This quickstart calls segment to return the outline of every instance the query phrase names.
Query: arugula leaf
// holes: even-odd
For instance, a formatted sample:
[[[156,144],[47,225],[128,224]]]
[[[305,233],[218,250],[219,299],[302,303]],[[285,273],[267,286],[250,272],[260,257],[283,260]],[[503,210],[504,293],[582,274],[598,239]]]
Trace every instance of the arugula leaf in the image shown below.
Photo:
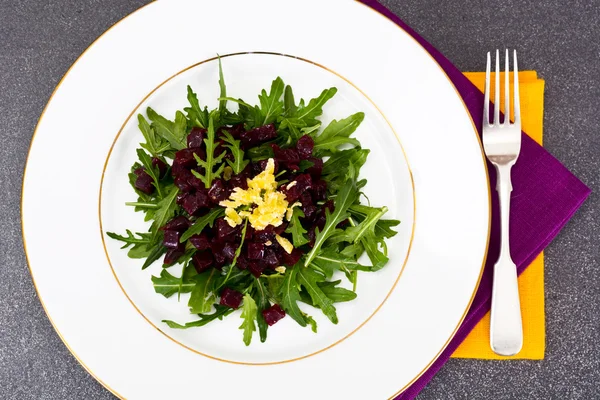
[[[393,220],[381,219],[376,222],[374,228],[374,232],[376,237],[381,239],[386,238],[390,238],[398,234],[392,228],[400,224],[400,220]],[[368,214],[373,207],[364,206],[359,204],[356,204],[350,207],[350,212],[355,219],[360,223]]]
[[[328,182],[328,191],[331,193],[336,193],[350,177],[351,179],[359,174],[360,169],[364,164],[370,151],[366,149],[354,148],[353,149],[343,150],[336,153],[332,154],[330,158],[324,163],[322,173],[322,179]]]
[[[138,157],[145,169],[145,171],[153,180],[153,184],[157,191],[158,197],[162,199],[163,198],[163,194],[161,190],[160,180],[159,169],[152,164],[152,159],[145,151],[141,149],[137,149],[136,152]]]
[[[207,131],[207,136],[204,140],[206,148],[206,161],[202,160],[196,153],[194,156],[199,166],[204,168],[205,173],[201,174],[194,170],[191,170],[193,174],[204,183],[208,190],[211,186],[213,179],[220,177],[223,171],[225,164],[221,164],[215,172],[214,169],[218,164],[222,162],[226,152],[224,151],[218,156],[215,157],[214,153],[216,149],[215,140],[214,116],[211,114]]]
[[[341,279],[336,281],[318,283],[318,285],[325,295],[334,303],[352,301],[357,297],[356,293],[350,290],[340,287],[336,286],[341,283]]]
[[[259,95],[261,118],[260,120],[255,121],[255,125],[258,126],[266,125],[276,121],[278,116],[283,112],[283,103],[281,100],[285,86],[283,81],[279,76],[272,82],[269,94],[263,89]]]
[[[387,207],[376,208],[364,206],[359,206],[365,213],[361,222],[354,226],[351,226],[346,229],[341,236],[341,239],[350,243],[354,243],[364,237],[366,234],[371,233],[375,236],[375,227],[377,223],[387,211]],[[352,210],[349,211],[352,215]]]
[[[143,148],[147,150],[154,156],[158,156],[171,148],[171,145],[160,136],[156,134],[153,128],[149,124],[142,114],[138,114],[138,126],[144,137],[146,142],[140,144]]]
[[[253,333],[256,330],[255,321],[257,317],[257,306],[255,301],[249,294],[245,294],[243,301],[241,319],[242,317],[243,321],[239,328],[243,330],[243,340],[246,346],[250,345]]]
[[[266,279],[266,284],[270,298],[274,303],[281,304],[282,302],[281,296],[282,292],[282,288],[285,277],[284,275],[277,274],[273,274],[261,279]]]
[[[315,257],[312,265],[317,265],[321,270],[330,272],[326,276],[330,277],[333,275],[333,271],[340,270],[342,271],[347,270],[372,271],[371,267],[362,265],[351,255],[349,255],[343,252],[339,252],[337,249],[332,247],[325,250]],[[360,251],[363,251],[361,246]],[[349,245],[345,248],[351,247]]]
[[[378,248],[379,243],[385,244],[382,240],[378,240],[373,233],[367,233],[365,237],[360,240],[360,242],[364,247],[367,254],[372,264],[372,268],[371,271],[375,271],[379,270],[385,266],[389,260],[386,254]]]
[[[311,326],[311,330],[315,333],[317,333],[317,323],[312,317],[308,315],[303,313],[303,316],[308,324]]]
[[[163,199],[158,202],[158,209],[155,210],[154,215],[154,220],[151,226],[152,236],[152,240],[156,241],[160,232],[160,228],[166,224],[170,220],[174,217],[177,208],[176,199],[179,190],[176,186],[172,185],[166,189],[168,189],[168,193]]]
[[[230,314],[235,310],[225,306],[219,305],[215,305],[215,312],[211,314],[197,314],[200,316],[200,320],[198,320],[186,323],[183,325],[177,323],[169,320],[161,320],[171,328],[176,329],[187,329],[193,327],[200,327],[205,325],[213,321],[218,319],[220,320],[224,317]]]
[[[216,299],[213,289],[216,276],[215,277],[216,271],[214,268],[210,270],[198,275],[194,279],[196,284],[192,290],[188,304],[191,313],[197,314],[206,313],[210,311]]]
[[[220,288],[227,283],[239,257],[240,256],[245,239],[247,228],[248,222],[247,218],[244,225],[244,226],[242,230],[240,243],[235,252],[234,257],[229,267],[229,269],[225,278],[223,281],[217,288]]]
[[[223,267],[222,272],[226,275],[221,275],[216,278],[215,283],[215,287],[217,291],[227,283],[227,286],[238,291],[242,291],[248,287],[250,280],[248,279],[250,275],[249,271],[244,270],[227,265]],[[231,273],[228,271],[232,271]]]
[[[222,116],[226,109],[227,100],[225,99],[227,95],[226,90],[226,86],[224,80],[221,59],[219,55],[218,59],[219,71],[219,83],[220,91],[219,112],[220,110]]]
[[[129,229],[126,229],[127,236],[123,236],[112,232],[106,232],[107,236],[111,238],[126,243],[120,248],[123,249],[127,248],[130,246],[134,245],[130,250],[138,248],[144,248],[151,243],[150,233],[137,233],[133,234]],[[135,235],[140,236],[136,239]],[[140,258],[139,256],[134,258]]]
[[[288,85],[286,85],[284,93],[284,114],[287,116],[291,116],[295,115],[297,108],[294,98],[292,87]]]
[[[307,291],[311,298],[314,305],[318,306],[332,323],[337,324],[338,320],[336,310],[331,299],[328,298],[318,284],[324,280],[324,277],[318,274],[310,268],[300,268],[298,275],[298,281]]]
[[[296,303],[300,300],[300,293],[297,280],[298,270],[300,268],[300,264],[296,264],[296,266],[287,269],[280,291],[281,301],[281,306],[287,314],[297,322],[301,326],[305,327],[307,323],[303,316],[303,314]]]
[[[337,89],[334,87],[327,89],[323,90],[321,94],[317,97],[310,100],[308,104],[304,107],[304,102],[302,99],[294,115],[295,118],[304,122],[305,126],[320,125],[320,121],[316,119],[318,116],[322,115],[322,109],[323,105],[337,93]]]
[[[247,150],[248,156],[250,160],[254,162],[270,158],[274,156],[273,150],[269,143],[266,143],[259,146],[251,148]]]
[[[223,208],[212,208],[209,213],[197,219],[183,234],[180,240],[181,243],[183,243],[189,239],[192,235],[200,234],[207,225],[211,227],[213,226],[215,220],[225,214]]]
[[[223,139],[229,145],[225,145],[225,147],[229,148],[235,160],[226,159],[226,161],[233,170],[235,174],[241,173],[249,163],[250,161],[244,159],[244,152],[240,146],[241,140],[235,140],[231,134],[223,129],[222,133]]]
[[[262,312],[270,307],[267,290],[263,283],[259,278],[255,278],[255,283],[254,287],[256,288],[253,298],[254,298],[257,305],[257,323],[259,331],[260,337],[261,342],[265,342],[267,338],[268,325],[265,320]]]
[[[339,223],[348,218],[347,210],[358,198],[359,195],[354,182],[349,179],[340,190],[337,195],[334,202],[334,210],[331,214],[327,208],[326,213],[326,222],[322,231],[316,230],[315,244],[306,257],[304,264],[305,267],[309,265],[319,252],[322,246],[329,237],[336,231],[336,227]]]
[[[148,248],[148,254],[147,258],[142,266],[142,270],[146,269],[156,261],[165,253],[167,249],[162,244],[162,234],[158,236],[155,244],[150,248]]]
[[[189,85],[187,87],[187,97],[190,107],[183,108],[187,114],[187,118],[191,121],[193,125],[202,128],[206,129],[208,127],[209,113],[207,107],[201,110],[196,93],[195,94]]]
[[[177,293],[190,293],[196,286],[196,281],[185,276],[185,272],[180,278],[175,277],[169,273],[166,269],[162,269],[159,277],[153,275],[151,278],[155,292],[161,294],[165,297],[168,298]]]
[[[294,247],[298,248],[305,244],[309,243],[309,239],[306,235],[307,231],[303,228],[298,218],[304,218],[305,216],[303,212],[298,206],[293,209],[293,214],[290,223],[285,231],[287,233],[292,233],[293,243]]]
[[[324,129],[322,133],[315,138],[314,151],[318,153],[329,154],[337,152],[340,145],[347,144],[351,144],[355,146],[360,146],[360,143],[357,139],[349,137],[363,121],[365,113],[359,112],[339,121],[334,120]]]
[[[180,150],[187,147],[186,136],[187,120],[182,112],[177,111],[174,122],[167,119],[156,113],[152,108],[148,107],[147,110],[147,116],[152,122],[157,134],[170,143],[175,150]]]

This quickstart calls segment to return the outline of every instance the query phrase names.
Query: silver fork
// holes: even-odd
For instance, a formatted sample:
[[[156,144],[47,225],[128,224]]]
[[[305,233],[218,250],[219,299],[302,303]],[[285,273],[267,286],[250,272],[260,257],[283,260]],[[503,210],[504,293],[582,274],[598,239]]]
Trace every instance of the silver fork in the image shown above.
[[[501,247],[499,259],[494,266],[490,332],[490,344],[493,351],[500,355],[508,356],[516,354],[521,350],[523,341],[522,324],[516,266],[510,256],[509,233],[510,198],[512,189],[511,176],[511,169],[519,155],[521,144],[521,128],[517,55],[515,49],[513,62],[514,78],[514,123],[510,122],[509,52],[507,48],[505,64],[505,106],[504,121],[500,124],[500,72],[499,51],[496,50],[495,96],[494,118],[491,124],[489,120],[490,74],[491,59],[489,51],[487,55],[487,60],[483,124],[483,142],[486,155],[489,161],[495,166],[497,173],[497,189],[499,197],[501,221]]]

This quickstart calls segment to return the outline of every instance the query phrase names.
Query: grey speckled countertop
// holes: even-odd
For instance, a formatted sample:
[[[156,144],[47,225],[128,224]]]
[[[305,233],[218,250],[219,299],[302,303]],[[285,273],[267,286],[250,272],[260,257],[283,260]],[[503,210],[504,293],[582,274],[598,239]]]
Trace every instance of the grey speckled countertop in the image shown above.
[[[19,209],[22,171],[36,121],[55,86],[71,64],[90,43],[114,23],[147,2],[143,0],[1,0],[0,7],[0,194],[0,393],[1,399],[109,399],[113,396],[83,370],[59,339],[42,310],[31,281],[22,247]],[[480,70],[486,50],[507,47],[520,49],[520,69],[536,69],[546,82],[545,147],[596,192],[600,192],[600,126],[597,106],[600,94],[600,2],[592,0],[499,1],[461,0],[384,0],[385,4],[443,52],[462,70]],[[420,395],[418,399],[600,399],[600,275],[597,270],[600,259],[600,198],[593,194],[546,251],[546,277],[547,343],[546,359],[542,361],[500,361],[451,360]]]

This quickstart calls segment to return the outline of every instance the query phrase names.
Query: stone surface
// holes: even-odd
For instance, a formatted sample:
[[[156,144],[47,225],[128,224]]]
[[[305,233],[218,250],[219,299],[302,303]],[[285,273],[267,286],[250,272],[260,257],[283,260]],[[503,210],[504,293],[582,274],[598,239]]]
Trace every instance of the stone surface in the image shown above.
[[[27,268],[20,232],[20,199],[22,171],[34,127],[52,91],[70,65],[91,42],[118,20],[147,2],[143,0],[4,0],[0,2],[0,133],[0,224],[3,228],[0,253],[0,399],[112,399],[112,395],[93,379],[74,359],[53,330],[38,300]],[[443,52],[462,70],[482,70],[485,51],[506,46],[520,50],[520,69],[535,69],[546,82],[545,147],[595,191],[600,191],[600,124],[595,113],[600,91],[600,2],[591,0],[547,0],[543,2],[508,0],[482,2],[478,0],[382,0],[385,4]],[[546,251],[547,356],[544,361],[495,361],[451,360],[420,395],[419,399],[467,399],[475,398],[514,399],[600,399],[600,332],[598,320],[600,313],[600,277],[597,270],[600,257],[600,199],[593,194]]]

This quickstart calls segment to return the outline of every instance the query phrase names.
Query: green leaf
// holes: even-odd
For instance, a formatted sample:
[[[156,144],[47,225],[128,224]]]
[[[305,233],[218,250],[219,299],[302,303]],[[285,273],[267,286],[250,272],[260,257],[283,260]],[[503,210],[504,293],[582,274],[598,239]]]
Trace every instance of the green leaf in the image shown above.
[[[248,156],[250,160],[254,162],[270,158],[274,156],[273,150],[269,143],[266,143],[259,146],[251,148],[247,150]]]
[[[335,209],[331,214],[327,208],[326,211],[326,222],[322,231],[316,231],[315,244],[305,259],[304,266],[308,266],[317,255],[325,241],[336,231],[336,227],[339,223],[348,218],[348,209],[358,198],[358,193],[354,181],[348,180],[340,190],[337,195],[334,202]]]
[[[377,223],[387,211],[387,207],[376,208],[364,206],[357,206],[366,213],[362,215],[362,221],[356,225],[348,227],[341,235],[340,239],[350,243],[354,243],[370,233],[375,235],[375,227]],[[349,213],[353,213],[351,209]]]
[[[322,133],[315,138],[314,152],[330,154],[337,152],[339,146],[346,144],[350,144],[354,146],[360,146],[359,140],[349,137],[362,122],[364,118],[364,113],[359,112],[339,121],[334,120],[324,129]]]
[[[224,157],[226,152],[224,151],[218,156],[215,157],[214,153],[216,149],[215,140],[215,131],[213,114],[209,118],[209,125],[207,131],[207,136],[204,140],[206,148],[206,161],[202,160],[197,154],[194,154],[195,159],[200,167],[204,168],[205,173],[202,174],[192,169],[193,174],[204,183],[207,189],[211,187],[213,179],[220,177],[225,165],[226,164],[221,164],[215,172],[214,168],[221,163]]]
[[[226,161],[233,170],[235,174],[240,174],[246,167],[251,161],[244,159],[244,151],[240,148],[241,140],[235,140],[231,134],[224,129],[222,132],[224,142],[229,143],[225,147],[229,148],[235,160],[226,159]]]
[[[141,143],[141,146],[148,151],[154,156],[158,156],[167,150],[171,149],[171,145],[160,136],[156,134],[153,128],[149,124],[142,114],[138,114],[138,126],[143,135],[145,139],[145,143]]]
[[[315,257],[311,265],[317,265],[319,270],[328,271],[326,276],[331,277],[334,271],[340,270],[341,271],[347,270],[372,271],[371,267],[362,265],[352,256],[339,251],[335,248],[332,247],[325,250]]]
[[[292,87],[288,85],[286,85],[284,93],[284,114],[287,116],[291,116],[295,115],[297,108],[294,98]]]
[[[370,150],[355,148],[353,149],[344,150],[333,154],[331,156],[323,165],[322,177],[328,184],[328,189],[330,193],[336,193],[344,184],[349,178],[350,174],[352,179],[359,174],[360,170],[366,161],[369,151]]]
[[[188,304],[191,313],[197,314],[206,313],[210,311],[216,299],[213,289],[216,276],[216,269],[212,269],[210,270],[198,275],[194,278],[196,283],[192,291]]]
[[[245,294],[243,301],[241,317],[243,321],[239,328],[243,330],[243,340],[246,346],[250,345],[253,333],[256,330],[255,321],[257,317],[257,306],[255,301],[249,294]]]
[[[282,295],[282,288],[285,277],[286,276],[278,274],[274,274],[266,277],[267,287],[270,298],[274,303],[281,304],[282,302],[281,293]]]
[[[194,126],[206,129],[208,127],[209,113],[207,107],[201,110],[198,100],[197,95],[193,91],[189,85],[187,87],[187,97],[190,107],[183,108],[187,114],[187,118],[191,121]]]
[[[148,233],[137,233],[133,234],[128,228],[126,231],[127,236],[123,236],[112,232],[106,232],[107,236],[111,238],[126,243],[120,248],[123,249],[127,248],[133,244],[134,249],[136,247],[145,246],[151,243],[150,237]],[[139,238],[136,238],[135,235],[139,235]]]
[[[303,316],[307,323],[308,324],[311,326],[311,330],[315,333],[317,333],[317,323],[312,317],[308,315],[303,313]]]
[[[142,266],[142,270],[146,269],[156,261],[165,253],[167,249],[162,244],[162,235],[159,235],[155,243],[152,247],[148,249],[148,254],[147,258]]]
[[[177,323],[169,320],[161,320],[171,328],[176,329],[186,329],[194,327],[200,327],[205,325],[217,319],[222,320],[222,318],[230,314],[235,310],[225,306],[219,305],[215,305],[215,312],[211,314],[199,314],[200,318],[199,320],[194,321],[186,323],[183,325]]]
[[[153,126],[156,131],[156,133],[170,143],[175,150],[180,150],[186,148],[186,140],[187,132],[186,134],[187,121],[183,113],[177,111],[175,120],[174,122],[167,119],[156,113],[152,108],[148,107],[147,112],[148,118],[153,122]]]
[[[269,124],[275,122],[283,110],[283,103],[281,100],[285,86],[283,81],[279,76],[272,82],[269,94],[263,89],[259,96],[261,116],[261,119],[255,122],[256,126],[260,126]]]
[[[264,284],[259,278],[255,278],[254,285],[255,289],[253,297],[257,305],[257,323],[259,331],[260,337],[261,342],[265,342],[267,338],[268,325],[265,320],[263,316],[262,312],[270,307],[270,303],[268,297],[267,289]]]
[[[385,266],[389,260],[385,252],[379,249],[379,244],[385,245],[385,242],[378,240],[373,233],[368,233],[365,237],[360,240],[360,242],[364,247],[367,254],[372,264],[372,271],[376,271],[379,270]]]
[[[158,202],[159,208],[154,211],[154,220],[151,226],[152,238],[153,242],[157,240],[161,227],[174,217],[177,208],[176,199],[179,189],[173,185],[172,186],[165,188],[166,194],[164,198]]]
[[[227,99],[223,99],[227,96],[226,90],[226,86],[224,80],[221,59],[219,55],[218,59],[219,71],[219,82],[220,92],[219,111],[220,111],[222,115],[226,110]]]
[[[161,294],[165,297],[168,298],[177,293],[190,293],[196,286],[196,281],[187,277],[183,274],[180,278],[172,276],[166,269],[162,269],[159,277],[153,276],[151,278],[155,292]]]
[[[287,233],[292,233],[293,243],[294,247],[298,248],[305,244],[309,243],[309,239],[306,235],[307,231],[303,228],[299,219],[300,218],[304,218],[305,216],[303,212],[298,206],[293,209],[293,214],[290,223],[285,231]]]
[[[337,324],[338,320],[336,310],[331,299],[328,298],[318,284],[321,281],[325,278],[318,274],[311,269],[307,268],[300,268],[298,275],[298,281],[307,291],[315,305],[318,306],[332,323]]]
[[[299,286],[297,281],[298,271],[301,268],[299,263],[295,266],[287,269],[280,291],[281,301],[281,306],[288,315],[292,318],[300,325],[304,327],[307,323],[297,303],[300,299],[300,295]]]
[[[180,240],[181,244],[188,240],[192,236],[201,233],[206,226],[212,227],[216,219],[224,215],[224,208],[212,208],[209,213],[199,218],[185,231]]]
[[[337,281],[329,282],[318,283],[319,287],[328,298],[334,303],[352,301],[357,297],[356,293],[350,290],[336,286],[342,281],[337,279]]]
[[[137,149],[136,152],[138,157],[145,169],[145,171],[153,180],[153,184],[157,191],[158,197],[162,199],[163,198],[163,194],[161,190],[159,171],[158,167],[155,167],[152,163],[152,159],[145,151],[141,149]]]
[[[309,103],[305,106],[302,100],[296,111],[294,116],[299,120],[303,121],[306,126],[311,126],[316,125],[321,123],[316,118],[322,115],[322,109],[323,105],[337,93],[337,89],[334,87],[327,89],[323,90],[321,94],[317,97],[310,100]]]

